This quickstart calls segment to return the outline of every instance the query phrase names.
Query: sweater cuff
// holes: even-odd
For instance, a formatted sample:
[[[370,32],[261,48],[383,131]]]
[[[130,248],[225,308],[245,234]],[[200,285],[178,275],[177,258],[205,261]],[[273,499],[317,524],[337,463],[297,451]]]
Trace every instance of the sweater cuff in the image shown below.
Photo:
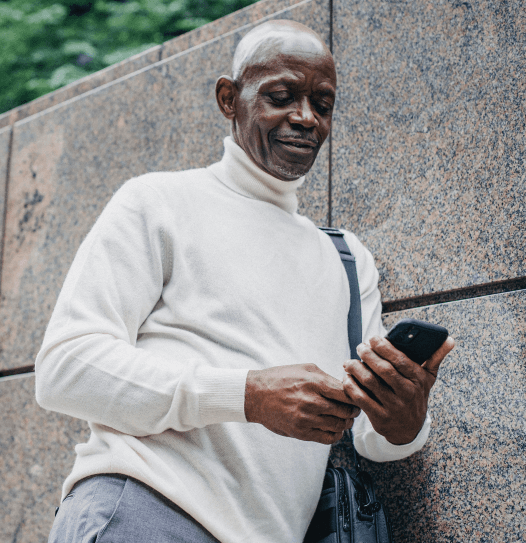
[[[354,438],[355,447],[358,453],[365,458],[378,462],[400,460],[407,457],[423,448],[429,436],[431,423],[431,418],[428,412],[420,432],[412,442],[404,445],[396,445],[389,442],[386,438],[375,431],[367,417],[365,418],[363,431]]]
[[[202,366],[197,371],[199,394],[199,416],[203,426],[219,423],[230,422],[247,422],[244,409],[246,380],[249,369],[231,369]]]

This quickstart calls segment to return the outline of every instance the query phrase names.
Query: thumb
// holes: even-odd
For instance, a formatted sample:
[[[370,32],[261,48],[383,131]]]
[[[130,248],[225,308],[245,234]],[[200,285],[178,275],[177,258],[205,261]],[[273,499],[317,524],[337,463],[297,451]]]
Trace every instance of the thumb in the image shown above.
[[[443,360],[449,352],[451,352],[455,346],[455,342],[453,338],[449,336],[439,349],[428,360],[422,364],[422,368],[433,375],[436,379],[439,367]]]

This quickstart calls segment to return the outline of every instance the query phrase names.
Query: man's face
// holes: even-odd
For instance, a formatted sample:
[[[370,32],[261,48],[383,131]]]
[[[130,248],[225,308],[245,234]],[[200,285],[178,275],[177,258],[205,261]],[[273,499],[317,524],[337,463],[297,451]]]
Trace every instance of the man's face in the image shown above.
[[[286,42],[264,46],[262,51],[258,51],[257,61],[245,69],[242,79],[237,86],[233,132],[234,139],[260,168],[273,176],[285,181],[294,180],[306,174],[312,166],[322,144],[329,134],[336,89],[336,75],[333,60],[329,53],[311,40],[301,43],[301,39],[291,43]]]

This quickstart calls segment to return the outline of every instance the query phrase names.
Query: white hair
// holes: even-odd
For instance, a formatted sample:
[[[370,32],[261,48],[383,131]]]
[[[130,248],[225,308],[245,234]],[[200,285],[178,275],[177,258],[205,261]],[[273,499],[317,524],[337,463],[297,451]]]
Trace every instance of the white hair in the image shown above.
[[[314,31],[303,25],[285,20],[278,20],[264,23],[256,27],[246,34],[239,43],[235,51],[232,66],[232,76],[235,81],[239,81],[248,65],[257,62],[257,55],[262,45],[279,43],[283,42],[284,38],[288,37],[292,40],[296,40],[298,36],[298,31],[302,33],[303,37],[310,36],[313,42],[319,43],[322,49],[328,50],[319,37]]]

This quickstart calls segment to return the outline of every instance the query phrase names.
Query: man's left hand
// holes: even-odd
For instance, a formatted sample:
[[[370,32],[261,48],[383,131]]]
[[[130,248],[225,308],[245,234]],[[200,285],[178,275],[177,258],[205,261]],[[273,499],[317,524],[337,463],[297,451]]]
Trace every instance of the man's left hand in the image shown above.
[[[412,361],[405,355],[394,347],[387,339],[376,336],[367,344],[363,343],[358,346],[357,351],[362,360],[350,360],[344,364],[347,375],[344,380],[344,391],[354,404],[366,413],[374,429],[392,443],[398,445],[410,443],[416,438],[425,421],[429,394],[437,375],[439,366],[445,357],[454,347],[454,341],[450,336],[446,341],[422,366]]]

